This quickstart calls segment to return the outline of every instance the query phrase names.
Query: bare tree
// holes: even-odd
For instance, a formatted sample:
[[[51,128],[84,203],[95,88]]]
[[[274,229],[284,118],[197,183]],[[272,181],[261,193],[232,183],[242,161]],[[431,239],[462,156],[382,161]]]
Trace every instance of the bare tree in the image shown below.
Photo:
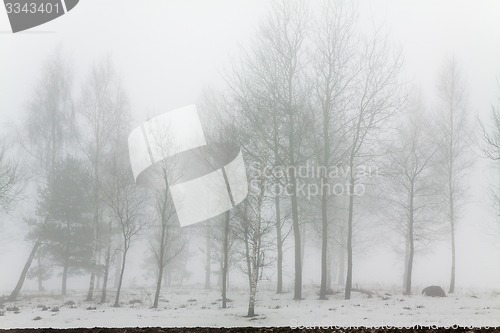
[[[438,84],[439,104],[436,114],[435,121],[441,136],[439,155],[442,160],[442,174],[446,189],[443,194],[443,199],[447,206],[447,219],[450,225],[451,257],[451,271],[449,293],[453,293],[455,289],[456,249],[456,226],[460,218],[460,211],[465,203],[465,191],[464,176],[472,164],[469,154],[471,141],[470,122],[467,115],[467,98],[466,87],[455,59],[451,59],[446,62],[441,71]]]
[[[222,252],[223,254],[221,264],[221,274],[222,278],[221,285],[221,290],[222,308],[227,308],[227,291],[228,283],[229,265],[229,261],[231,246],[233,242],[230,238],[231,231],[230,233],[231,212],[227,211],[224,215],[222,245]]]
[[[243,230],[245,231],[244,237],[246,252],[248,266],[247,267],[247,272],[250,287],[249,291],[250,293],[247,317],[251,317],[255,316],[255,305],[259,272],[262,260],[261,244],[262,242],[262,233],[261,229],[262,221],[262,206],[265,190],[263,185],[260,192],[255,199],[256,211],[252,212],[256,214],[253,216],[249,215],[249,211],[254,209],[247,203],[252,199],[247,199],[244,205],[243,211],[242,222],[244,226]]]
[[[185,246],[182,237],[182,231],[178,225],[175,216],[175,208],[173,204],[172,198],[167,190],[162,192],[158,190],[155,196],[155,209],[157,216],[154,220],[156,222],[153,228],[154,236],[151,248],[157,267],[157,278],[155,294],[152,308],[157,308],[160,296],[164,271],[167,264],[182,252]]]
[[[360,166],[365,165],[377,155],[377,136],[394,113],[400,109],[401,99],[398,93],[400,87],[399,76],[402,64],[401,54],[393,51],[390,46],[387,37],[382,36],[379,30],[375,35],[365,41],[364,49],[360,53],[360,72],[354,83],[355,91],[352,111],[349,116],[348,131],[348,139],[350,143],[346,165],[348,169],[348,206],[347,229],[347,269],[345,293],[345,299],[350,299],[351,295],[353,274],[353,225],[355,201],[356,194],[355,189],[357,183],[363,175],[363,172],[359,173]]]
[[[235,214],[229,211],[228,211],[217,217],[206,222],[206,227],[210,229],[207,235],[209,239],[211,249],[210,252],[210,260],[215,261],[218,265],[218,270],[214,271],[218,274],[218,281],[217,283],[220,288],[220,299],[222,308],[227,308],[228,299],[229,273],[234,261],[235,250],[233,245],[235,244],[237,231],[234,226],[235,218]]]
[[[144,225],[143,215],[144,201],[144,195],[138,191],[134,184],[130,184],[131,175],[128,171],[125,175],[124,179],[118,179],[115,184],[112,194],[109,195],[109,205],[119,225],[123,242],[121,268],[120,276],[116,293],[114,307],[119,306],[119,300],[128,252],[136,235],[139,233]],[[117,178],[120,177],[117,172]]]
[[[240,221],[240,226],[237,230],[238,237],[244,241],[245,247],[245,256],[247,263],[246,273],[249,280],[249,302],[247,316],[251,317],[255,316],[255,309],[257,290],[257,286],[260,274],[265,264],[264,259],[264,252],[271,247],[272,241],[268,237],[275,226],[273,220],[265,218],[265,212],[271,208],[266,202],[272,203],[274,196],[272,193],[266,198],[267,181],[269,180],[263,171],[264,163],[259,163],[261,167],[259,175],[252,179],[251,191],[243,205],[239,206],[236,213]]]
[[[436,180],[435,168],[438,146],[434,140],[430,122],[426,117],[420,100],[412,101],[413,107],[409,106],[395,134],[395,139],[387,148],[387,167],[383,174],[389,179],[389,186],[387,196],[390,206],[394,207],[393,218],[398,230],[404,230],[405,250],[405,275],[404,288],[407,295],[411,295],[413,265],[416,243],[423,243],[427,245],[425,241],[431,232],[435,232],[439,219],[435,217],[437,213],[436,209],[439,204],[438,196],[440,187]]]
[[[105,225],[102,236],[105,241],[107,245],[104,256],[104,261],[103,282],[101,290],[101,295],[100,304],[105,303],[107,299],[108,283],[110,267],[116,256],[112,256],[113,238],[113,234],[115,233],[116,229],[113,222],[113,219],[108,217],[108,221]],[[117,288],[120,277],[122,263],[123,262],[119,261],[116,266],[116,276],[117,274],[116,284],[115,288]],[[119,247],[118,245],[114,252],[119,252]],[[96,284],[99,285],[99,283]]]
[[[207,130],[206,134],[209,143],[213,148],[206,152],[202,158],[211,170],[217,170],[221,161],[228,162],[235,158],[238,151],[237,147],[245,144],[241,141],[247,132],[243,129],[239,123],[234,121],[235,113],[230,100],[223,94],[219,92],[210,91],[206,91],[203,97],[202,103],[205,117],[210,117],[212,123],[207,123],[205,127]],[[222,221],[215,225],[210,224],[213,229],[211,236],[213,241],[217,247],[216,251],[211,253],[220,261],[221,294],[222,308],[226,308],[228,299],[227,294],[229,270],[234,252],[232,248],[235,240],[234,236],[235,232],[232,222],[235,218],[235,213],[230,210],[221,215]],[[217,194],[221,191],[226,191],[226,188],[222,189],[219,184],[210,184]],[[221,168],[225,174],[224,166]]]
[[[242,116],[245,120],[259,136],[268,149],[275,152],[270,164],[288,168],[290,177],[285,180],[290,196],[291,211],[295,250],[295,273],[294,300],[302,299],[302,256],[296,172],[296,168],[303,159],[302,150],[305,143],[304,139],[305,131],[309,124],[307,114],[307,95],[310,89],[305,84],[305,61],[306,57],[305,44],[308,27],[308,10],[302,1],[280,1],[273,3],[271,14],[261,26],[251,52],[245,52],[246,58],[237,66],[229,79],[229,86]],[[276,225],[279,244],[277,251],[281,252],[282,242],[279,197],[276,196]],[[276,180],[278,190],[284,179]],[[277,270],[281,270],[281,259]],[[278,284],[278,292],[282,291]]]
[[[118,77],[112,65],[110,58],[106,58],[92,67],[87,80],[82,90],[81,102],[78,109],[83,121],[82,132],[86,134],[80,141],[81,149],[89,161],[92,176],[93,198],[93,219],[94,227],[91,276],[86,300],[90,302],[93,298],[97,270],[97,258],[99,247],[99,238],[98,231],[102,214],[101,210],[102,166],[104,157],[109,151],[111,145],[110,138],[113,129],[117,126],[117,121],[123,113],[123,109],[127,104],[127,99]]]
[[[178,171],[183,169],[177,157],[170,156],[174,145],[171,130],[166,124],[156,124],[155,129],[149,133],[150,141],[150,146],[159,156],[168,157],[155,163],[155,168],[154,181],[157,182],[156,186],[154,205],[154,209],[156,217],[154,219],[155,223],[152,229],[155,235],[150,247],[157,267],[157,278],[155,295],[152,307],[157,309],[162,286],[163,276],[167,264],[181,253],[184,249],[185,244],[182,235],[182,231],[178,223],[175,206],[169,188],[169,186],[179,180],[183,175]],[[154,118],[149,121],[155,122],[159,118]]]
[[[314,50],[312,56],[312,75],[315,81],[314,95],[317,106],[315,110],[320,114],[318,118],[318,125],[322,130],[318,131],[317,146],[322,148],[318,151],[318,163],[321,167],[320,185],[321,207],[321,272],[320,299],[326,299],[328,263],[328,226],[331,219],[328,215],[329,208],[332,204],[329,191],[330,181],[327,174],[328,167],[338,166],[344,157],[346,140],[344,128],[348,103],[346,102],[352,93],[352,84],[358,74],[359,70],[356,61],[356,40],[357,34],[355,30],[357,18],[354,11],[343,3],[328,1],[324,1],[313,34],[313,40]]]
[[[268,186],[268,182],[273,179],[264,173],[264,168],[269,165],[270,155],[274,154],[259,137],[254,136],[259,131],[248,122],[248,118],[238,116],[243,110],[238,100],[226,99],[224,95],[208,94],[204,98],[205,105],[212,119],[217,119],[217,125],[212,127],[209,136],[214,142],[231,142],[243,148],[246,158],[246,162],[259,168],[256,175],[249,171],[247,175],[254,186],[249,186],[252,190],[243,203],[234,209],[234,214],[229,211],[224,214],[224,220],[222,226],[214,229],[219,230],[219,243],[222,250],[221,266],[222,280],[222,308],[227,308],[227,279],[230,262],[231,249],[234,242],[238,240],[244,243],[243,257],[245,258],[246,266],[243,270],[247,275],[249,283],[249,303],[247,316],[251,317],[255,316],[255,305],[259,275],[264,264],[263,251],[270,246],[271,242],[264,244],[264,236],[269,234],[272,229],[276,227],[276,223],[283,223],[279,220],[272,222],[264,217],[265,209],[265,196]],[[232,144],[217,151],[217,159],[230,160],[234,152]],[[271,194],[271,200],[276,200],[276,194]],[[271,184],[269,188],[274,189],[275,184]],[[241,119],[235,123],[234,119]],[[278,235],[278,240],[282,236]]]
[[[127,255],[131,246],[137,235],[142,229],[144,225],[144,219],[145,199],[148,197],[135,185],[127,152],[127,147],[125,137],[125,128],[119,128],[124,126],[120,126],[113,130],[117,132],[117,136],[113,150],[105,168],[104,192],[104,198],[106,203],[110,209],[112,220],[116,221],[120,231],[122,247],[118,250],[122,252],[121,266],[114,306],[117,307],[120,305],[119,300],[126,264]],[[107,273],[105,276],[104,286],[107,282]],[[101,302],[105,302],[105,295],[104,293]]]
[[[493,163],[497,163],[494,167],[498,168],[499,166],[498,161],[500,161],[500,105],[490,107],[491,108],[488,125],[485,125],[483,122],[479,121],[482,137],[481,149],[485,157],[493,161]],[[492,193],[491,197],[493,202],[493,207],[497,208],[497,215],[500,216],[500,185],[491,185],[492,189]]]

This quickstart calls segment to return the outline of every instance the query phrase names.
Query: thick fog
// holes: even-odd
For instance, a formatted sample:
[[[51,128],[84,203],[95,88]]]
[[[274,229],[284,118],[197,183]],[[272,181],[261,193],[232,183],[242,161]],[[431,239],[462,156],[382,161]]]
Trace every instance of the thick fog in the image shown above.
[[[455,225],[456,261],[455,293],[486,292],[500,289],[500,228],[498,200],[500,181],[498,161],[487,157],[485,134],[499,135],[491,115],[500,108],[500,4],[496,1],[431,1],[363,0],[339,4],[356,22],[353,35],[360,35],[358,52],[370,47],[370,37],[387,45],[386,53],[372,61],[387,71],[398,69],[384,90],[388,95],[380,98],[370,107],[380,109],[375,116],[381,119],[367,135],[356,163],[376,168],[382,174],[360,181],[366,184],[366,194],[354,201],[352,289],[361,290],[389,290],[402,295],[405,291],[405,239],[406,215],[395,208],[406,203],[392,169],[409,146],[400,142],[407,113],[425,113],[424,131],[430,148],[419,150],[433,162],[425,166],[424,186],[436,186],[433,201],[421,204],[434,207],[418,216],[426,229],[416,236],[411,281],[413,294],[421,294],[421,288],[437,284],[449,293],[452,255],[446,184],[446,149],[440,149],[446,131],[439,122],[441,111],[447,108],[441,83],[457,72],[463,92],[458,101],[468,124],[465,143],[466,148],[458,152],[461,171],[453,174],[460,185]],[[62,17],[32,29],[13,34],[5,11],[0,8],[0,109],[2,138],[8,148],[8,158],[15,161],[22,176],[20,194],[0,218],[0,294],[9,296],[16,284],[33,247],[32,228],[25,220],[39,215],[42,181],[23,139],[31,135],[25,124],[37,92],[44,84],[43,68],[58,54],[71,72],[70,102],[75,114],[79,135],[68,144],[67,154],[86,160],[85,145],[93,130],[84,121],[85,89],[93,66],[107,63],[114,69],[114,78],[126,95],[130,117],[125,136],[150,118],[195,103],[207,136],[228,139],[241,148],[250,186],[256,161],[272,160],[272,150],[264,149],[269,124],[251,122],[268,110],[257,99],[272,93],[250,82],[266,82],[255,67],[271,64],[267,56],[265,27],[274,7],[272,1],[246,0],[177,1],[85,0]],[[304,75],[297,78],[297,96],[308,95],[301,107],[306,110],[295,128],[299,144],[297,166],[322,163],[321,104],[314,97],[321,82],[317,73],[314,36],[321,36],[322,1],[303,1],[312,17],[303,28],[311,31],[303,45]],[[126,292],[147,290],[154,298],[157,274],[152,247],[158,233],[151,230],[157,215],[154,190],[140,188],[143,204],[140,227],[128,251],[122,289]],[[181,275],[182,285],[202,288],[206,282],[207,230],[222,230],[227,215],[223,214],[210,220],[180,229],[184,245],[172,273],[172,286],[161,290],[166,299]],[[321,285],[322,211],[320,193],[312,197],[299,196],[298,222],[302,237],[302,285],[315,291],[306,298],[316,299]],[[328,237],[328,287],[344,295],[348,262],[346,243],[348,199],[344,196],[326,208],[335,227]],[[297,292],[293,208],[288,195],[281,197],[283,249],[283,289],[291,303]],[[247,276],[243,236],[237,237],[244,202],[231,212],[231,240],[228,296],[232,299],[231,290],[247,290],[252,277]],[[260,290],[275,291],[277,281],[276,229],[263,230],[261,278],[257,287],[257,306]],[[348,120],[344,125],[332,120],[332,162],[343,167],[349,163],[352,139]],[[79,293],[85,298],[92,268],[75,266],[67,281],[68,294]],[[44,291],[60,294],[62,267],[46,252],[39,252],[52,271],[42,282]],[[220,239],[214,239],[211,257],[211,287],[220,294],[222,256]],[[259,206],[267,224],[275,218],[274,197],[267,191],[265,203]],[[114,301],[118,268],[113,253],[109,270],[109,303]],[[20,293],[35,293],[40,289],[36,274],[28,274]],[[109,241],[118,253],[123,245],[119,228]],[[107,243],[104,239],[98,251],[99,265],[104,265]],[[99,272],[94,296],[97,301],[101,296],[103,274]],[[356,108],[349,92],[339,105]],[[112,214],[106,211],[100,221],[104,227]],[[255,107],[238,107],[246,97]],[[390,109],[391,116],[385,122],[383,113]],[[92,174],[92,165],[79,162]],[[250,189],[250,197],[257,202],[259,197]],[[282,144],[289,144],[285,131]],[[245,84],[256,88],[249,93]]]

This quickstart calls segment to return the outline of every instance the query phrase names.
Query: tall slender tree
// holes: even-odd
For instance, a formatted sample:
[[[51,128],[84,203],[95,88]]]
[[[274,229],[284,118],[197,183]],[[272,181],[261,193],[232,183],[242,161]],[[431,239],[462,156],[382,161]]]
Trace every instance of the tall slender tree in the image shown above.
[[[102,198],[101,189],[103,185],[102,177],[103,161],[111,146],[110,138],[114,128],[118,125],[127,103],[127,99],[117,74],[114,69],[110,58],[106,58],[93,66],[83,87],[78,111],[82,120],[82,132],[86,134],[80,141],[80,148],[87,158],[92,177],[93,197],[93,222],[94,228],[93,237],[92,262],[88,293],[86,298],[87,302],[93,299],[97,269],[97,259],[100,243],[98,231],[101,221],[102,211]]]
[[[285,183],[290,199],[291,212],[295,251],[294,265],[295,269],[294,300],[302,299],[302,258],[299,209],[296,168],[303,161],[303,151],[305,130],[309,125],[307,107],[309,87],[304,83],[308,82],[305,78],[306,56],[305,45],[307,36],[309,11],[304,2],[295,1],[278,1],[274,3],[270,14],[260,27],[252,49],[246,52],[246,57],[231,75],[229,86],[233,94],[241,114],[257,134],[263,139],[262,143],[270,150],[275,152],[272,165],[288,168],[288,177],[275,180]],[[279,223],[280,213],[276,217],[277,234],[281,232]],[[276,197],[276,211],[280,212],[279,197]],[[278,239],[283,238],[278,234]]]
[[[109,168],[109,174],[104,192],[105,201],[110,208],[112,218],[116,221],[120,234],[122,247],[119,249],[122,253],[121,266],[114,304],[115,308],[120,306],[120,296],[127,259],[127,255],[136,237],[145,224],[144,219],[145,199],[148,197],[134,184],[133,177],[128,160],[125,147],[117,157],[111,161]]]
[[[405,277],[404,284],[405,294],[410,295],[412,290],[412,278],[414,258],[417,245],[428,246],[429,235],[435,233],[439,227],[437,209],[439,201],[439,193],[440,187],[436,175],[436,159],[438,146],[434,140],[431,124],[426,115],[420,100],[412,101],[413,106],[408,107],[396,129],[396,138],[387,148],[387,167],[383,172],[389,181],[388,198],[390,205],[394,209],[392,218],[395,222],[398,230],[404,230],[405,250]]]
[[[179,180],[182,175],[179,171],[182,167],[178,158],[175,156],[155,163],[156,171],[157,190],[155,190],[154,200],[155,222],[152,229],[154,237],[150,247],[157,267],[157,277],[155,295],[153,303],[153,309],[158,307],[164,274],[167,264],[181,253],[184,249],[185,244],[183,236],[183,231],[179,226],[174,203],[169,188],[169,186]],[[170,129],[162,125],[155,126],[158,130],[149,133],[152,140],[149,144],[151,145],[151,149],[156,152],[159,156],[170,156],[172,151],[173,139]]]
[[[352,97],[352,85],[359,71],[356,61],[356,22],[357,18],[355,12],[345,4],[331,1],[324,1],[313,31],[312,77],[315,81],[314,88],[314,95],[317,107],[313,110],[318,113],[317,127],[321,128],[316,138],[318,149],[318,164],[321,168],[320,182],[321,212],[321,268],[320,299],[326,299],[329,249],[328,248],[328,232],[330,220],[328,213],[332,206],[330,189],[331,181],[328,177],[328,169],[333,166],[339,166],[345,154],[345,134],[344,129],[349,97]]]
[[[451,257],[450,284],[448,292],[453,293],[455,289],[456,255],[456,229],[466,197],[466,185],[464,181],[466,175],[472,164],[470,156],[471,134],[470,121],[468,115],[468,107],[466,86],[456,60],[452,58],[446,62],[441,71],[438,83],[438,92],[439,102],[436,112],[435,122],[441,134],[439,155],[442,160],[442,181],[447,185],[442,197],[446,205],[447,217],[450,227]]]
[[[56,49],[44,64],[41,76],[35,89],[33,97],[27,106],[24,120],[18,132],[18,142],[26,153],[29,167],[27,171],[35,182],[39,185],[44,186],[52,183],[56,164],[76,133],[74,112],[72,96],[72,73],[68,62],[60,49]],[[16,299],[22,287],[31,264],[38,250],[43,243],[39,240],[35,239],[30,253],[21,273],[17,283],[9,298],[11,301]],[[32,225],[32,228],[41,228],[47,220],[46,216],[37,223]]]
[[[347,228],[347,268],[345,294],[345,299],[350,299],[352,290],[353,270],[353,231],[355,200],[356,194],[355,190],[357,183],[363,175],[363,167],[377,155],[377,137],[394,114],[400,110],[401,105],[400,82],[399,77],[402,66],[401,52],[394,52],[389,44],[387,37],[382,36],[380,31],[376,31],[375,36],[365,39],[363,48],[360,52],[360,72],[354,83],[355,95],[353,99],[353,107],[349,115],[348,132],[349,148],[346,158],[346,166],[348,170],[348,205]]]

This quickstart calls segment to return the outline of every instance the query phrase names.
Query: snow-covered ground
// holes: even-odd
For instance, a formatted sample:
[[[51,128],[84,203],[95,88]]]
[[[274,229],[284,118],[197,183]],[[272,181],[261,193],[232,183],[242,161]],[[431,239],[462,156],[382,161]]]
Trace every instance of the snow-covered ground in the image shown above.
[[[293,301],[291,292],[278,295],[270,291],[260,291],[256,310],[257,316],[252,318],[246,317],[248,294],[243,290],[230,290],[228,296],[231,300],[227,309],[222,309],[218,291],[192,287],[183,287],[169,290],[161,297],[159,309],[151,309],[151,294],[144,290],[127,290],[122,293],[122,307],[113,308],[112,303],[100,304],[93,302],[84,302],[84,293],[76,293],[64,298],[57,295],[25,294],[21,300],[13,303],[5,303],[0,312],[0,329],[29,327],[46,328],[96,327],[189,326],[285,326],[299,327],[322,326],[381,326],[385,325],[398,326],[428,325],[449,326],[455,324],[463,326],[500,326],[500,292],[485,292],[478,294],[467,292],[444,298],[434,298],[418,295],[406,296],[377,291],[370,298],[366,294],[354,293],[351,300],[342,300],[342,294],[337,294],[324,301],[317,300],[317,288],[305,288],[304,299],[300,301]],[[109,296],[112,300],[114,296],[111,291]]]

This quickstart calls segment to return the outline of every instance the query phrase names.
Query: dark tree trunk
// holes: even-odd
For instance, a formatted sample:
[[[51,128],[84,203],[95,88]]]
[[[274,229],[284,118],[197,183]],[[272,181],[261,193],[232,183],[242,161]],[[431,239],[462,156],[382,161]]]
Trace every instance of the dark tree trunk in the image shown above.
[[[294,127],[295,120],[293,114],[290,112],[289,119],[288,138],[289,142],[288,153],[290,176],[290,181],[289,185],[291,189],[290,195],[292,215],[292,225],[294,237],[295,252],[294,259],[295,278],[294,283],[294,300],[302,300],[302,248],[298,209],[297,184],[296,174],[295,143],[295,135],[296,135]],[[289,102],[289,112],[293,111]]]
[[[121,270],[122,262],[122,253],[121,251],[117,251],[116,254],[115,265],[114,263],[115,268],[113,286],[113,288],[117,288],[118,286],[119,279]],[[122,243],[118,244],[118,248],[121,248],[121,244]]]
[[[333,272],[332,272],[335,266],[334,256],[332,254],[328,253],[327,254],[327,262],[328,260],[327,270],[326,289],[328,290],[332,290],[332,276]],[[331,242],[329,247],[333,249],[334,248]]]
[[[93,297],[93,294],[95,282],[95,272],[91,272],[91,274],[89,284],[89,289],[87,294],[86,301],[92,301]]]
[[[275,203],[276,225],[276,233],[277,255],[277,293],[279,294],[283,292],[283,244],[282,227],[281,220],[280,197],[280,180],[277,178],[275,186]],[[273,138],[274,160],[276,164],[279,159],[278,148],[279,146],[278,131],[279,133],[277,117],[275,112],[273,112]]]
[[[101,283],[102,273],[100,269],[98,269],[96,272],[96,276],[95,291],[99,291],[101,288]],[[101,266],[101,251],[98,251],[97,255],[96,266],[100,268]]]
[[[162,266],[159,270],[158,275],[156,288],[154,301],[153,306],[153,308],[157,308],[158,307],[160,292],[161,292],[161,288],[163,276],[163,268]]]
[[[354,195],[354,178],[351,176],[349,187],[349,201],[348,222],[347,245],[347,271],[345,293],[345,299],[350,299],[351,295],[352,287],[352,280],[353,258],[352,236],[353,232],[353,217]]]
[[[69,258],[66,258],[64,263],[62,277],[62,295],[65,296],[67,295],[67,281],[69,265]]]
[[[167,227],[165,220],[164,221],[165,211],[162,211],[162,223],[160,243],[159,250],[159,256],[157,264],[158,264],[158,272],[157,283],[153,305],[153,309],[158,307],[160,292],[161,294],[161,288],[164,270],[166,265],[165,260],[165,254],[166,256],[165,249],[166,245],[165,243]],[[162,210],[165,210],[166,205],[165,203]],[[124,257],[122,260],[124,261]],[[167,186],[168,189],[168,183]]]
[[[209,228],[207,224],[206,231],[206,255],[205,276],[205,284],[204,288],[207,289],[211,289],[211,246],[210,241]]]
[[[327,262],[328,246],[328,220],[327,201],[328,197],[327,188],[327,178],[326,169],[329,164],[330,152],[329,124],[330,120],[329,113],[329,103],[326,104],[323,110],[323,166],[326,168],[322,170],[321,185],[321,207],[322,229],[321,258],[321,279],[319,300],[326,300],[327,278],[328,260]]]
[[[107,288],[109,273],[110,266],[111,252],[111,245],[109,244],[106,251],[105,263],[103,279],[103,285],[101,293],[101,298],[100,302],[101,304],[106,302],[107,294]]]
[[[245,249],[245,258],[247,266],[247,274],[249,285],[249,290],[251,290],[252,286],[252,266],[250,254],[249,235],[248,236],[249,231],[249,227],[247,223],[249,222],[245,221],[244,235]],[[246,219],[246,214],[244,218]]]
[[[92,301],[93,297],[94,288],[95,282],[96,268],[97,242],[97,225],[95,221],[94,220],[93,233],[93,246],[92,250],[91,269],[91,273],[90,277],[88,293],[87,294],[86,301]]]
[[[94,166],[94,175],[95,179],[94,184],[94,205],[93,228],[92,252],[91,263],[91,273],[86,301],[92,301],[93,297],[95,282],[97,268],[98,236],[99,214],[99,145],[97,145],[96,154],[96,158]]]
[[[283,248],[282,231],[281,220],[280,203],[280,199],[279,195],[280,185],[276,184],[275,206],[276,216],[276,233],[277,255],[277,293],[279,294],[283,292]]]
[[[66,297],[67,291],[67,281],[69,265],[70,247],[70,243],[69,236],[70,238],[71,229],[69,220],[67,221],[66,222],[66,226],[67,238],[65,246],[65,251],[64,255],[65,255],[63,267],[62,282],[62,295]]]
[[[409,250],[409,244],[408,233],[406,233],[405,240],[405,248],[404,263],[404,267],[403,286],[403,290],[406,290],[406,286],[408,273],[408,268]]]
[[[296,183],[295,172],[296,171],[292,170],[291,175],[291,185],[292,189],[291,198],[292,213],[293,227],[294,238],[295,248],[295,270],[294,293],[294,300],[302,300],[302,260],[301,239],[299,222],[298,213],[298,202],[296,190]]]
[[[340,249],[338,257],[338,285],[344,285],[345,283],[345,250],[346,252],[345,235],[344,230],[342,227],[340,230]]]
[[[34,245],[22,271],[15,288],[14,289],[7,300],[11,302],[16,300],[24,283],[27,274],[30,267],[39,247],[40,247],[41,243],[41,241],[37,240]]]
[[[450,285],[448,293],[454,293],[455,285],[455,272],[456,268],[455,263],[456,259],[455,238],[455,229],[454,220],[451,224],[451,255],[452,253],[451,262],[452,262],[451,266],[451,270]]]
[[[229,255],[229,233],[230,215],[229,211],[225,213],[224,234],[223,254],[224,258],[223,258],[222,281],[222,308],[227,308],[227,277],[228,273]]]
[[[455,201],[454,184],[453,180],[454,176],[454,163],[453,158],[449,163],[448,185],[449,197],[449,207],[450,225],[451,247],[451,269],[450,284],[449,288],[448,293],[454,293],[455,285],[455,262],[456,258],[455,247]],[[450,158],[453,156],[455,139],[453,141],[453,117],[451,117],[451,125],[452,129],[451,138],[449,141],[449,154]]]
[[[37,272],[38,288],[39,292],[43,292],[44,291],[43,282],[43,274],[42,265],[41,254],[39,251],[36,256],[37,258],[38,271]]]
[[[321,200],[322,222],[322,240],[321,247],[322,245],[321,254],[321,280],[319,300],[326,300],[327,282],[327,277],[328,263],[327,259],[328,249],[328,228],[327,205],[327,197],[326,188],[323,182],[322,185],[322,196]],[[322,182],[327,179],[326,177],[322,177]]]

